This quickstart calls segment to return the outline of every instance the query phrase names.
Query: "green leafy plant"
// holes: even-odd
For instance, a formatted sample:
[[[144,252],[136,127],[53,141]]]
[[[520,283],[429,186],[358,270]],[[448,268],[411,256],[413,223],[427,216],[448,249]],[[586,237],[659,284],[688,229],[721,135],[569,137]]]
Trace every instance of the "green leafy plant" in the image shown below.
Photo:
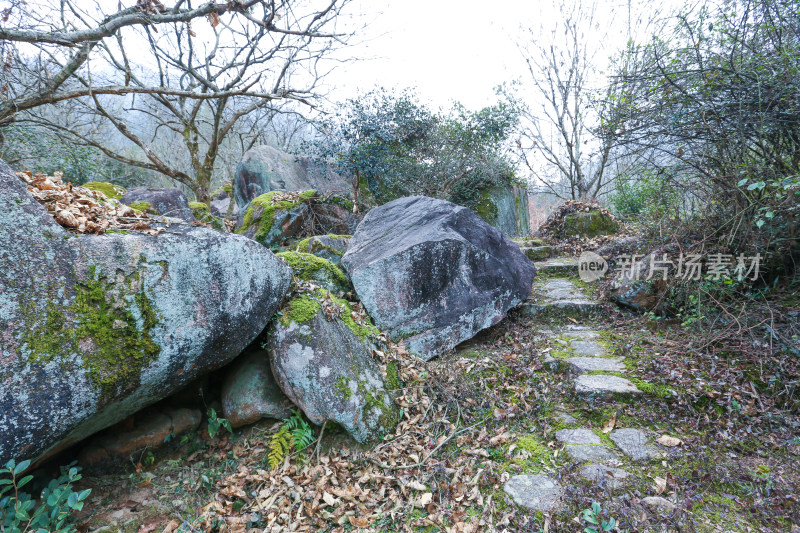
[[[207,411],[208,419],[208,431],[210,438],[214,438],[219,431],[220,428],[223,427],[228,430],[229,435],[233,433],[231,424],[227,419],[223,418],[218,418],[215,410],[212,408]]]
[[[37,533],[71,533],[77,530],[71,526],[72,513],[83,509],[84,502],[91,492],[91,488],[78,492],[72,490],[74,483],[81,479],[80,468],[72,464],[61,468],[61,475],[52,481],[43,489],[39,500],[33,499],[30,494],[20,490],[34,479],[32,475],[19,477],[30,465],[30,461],[16,462],[12,459],[0,471],[0,531],[11,533],[21,533],[31,531]]]
[[[270,444],[270,451],[267,458],[269,467],[274,469],[283,461],[286,456],[293,452],[301,452],[312,444],[315,440],[314,430],[305,419],[300,412],[294,410],[294,414],[290,418],[285,419],[279,430],[272,438]]]
[[[582,515],[583,520],[590,525],[584,528],[584,533],[597,533],[613,531],[618,526],[616,521],[612,516],[607,520],[603,520],[601,517],[602,509],[600,504],[596,502],[592,502],[591,508],[583,510]]]

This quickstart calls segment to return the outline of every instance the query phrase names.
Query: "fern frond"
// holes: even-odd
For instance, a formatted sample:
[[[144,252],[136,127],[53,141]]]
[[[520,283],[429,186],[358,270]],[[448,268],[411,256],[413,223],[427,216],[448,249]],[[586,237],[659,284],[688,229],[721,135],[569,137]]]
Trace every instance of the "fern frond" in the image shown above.
[[[289,429],[284,424],[276,434],[272,438],[270,442],[270,451],[268,455],[268,464],[270,469],[276,468],[282,463],[284,459],[291,451],[294,446],[294,439]]]

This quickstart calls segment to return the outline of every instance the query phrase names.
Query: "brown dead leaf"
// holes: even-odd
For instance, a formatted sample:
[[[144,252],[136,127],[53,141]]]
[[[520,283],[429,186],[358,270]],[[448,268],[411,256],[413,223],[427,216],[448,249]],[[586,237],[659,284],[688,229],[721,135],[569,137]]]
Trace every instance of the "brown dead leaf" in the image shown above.
[[[656,476],[654,478],[655,488],[657,495],[661,495],[665,492],[667,485],[667,479]]]
[[[603,424],[602,431],[605,434],[609,433],[614,429],[616,422],[617,417],[617,413],[615,412],[610,418],[610,419]]]
[[[180,526],[180,523],[176,520],[173,519],[167,524],[162,532],[163,533],[172,533],[177,530]]]
[[[678,438],[666,435],[663,435],[657,439],[657,442],[662,445],[668,447],[674,447],[678,446],[682,444],[682,440]]]
[[[139,528],[138,533],[150,533],[154,531],[158,526],[158,523],[150,523],[152,524],[143,525]]]

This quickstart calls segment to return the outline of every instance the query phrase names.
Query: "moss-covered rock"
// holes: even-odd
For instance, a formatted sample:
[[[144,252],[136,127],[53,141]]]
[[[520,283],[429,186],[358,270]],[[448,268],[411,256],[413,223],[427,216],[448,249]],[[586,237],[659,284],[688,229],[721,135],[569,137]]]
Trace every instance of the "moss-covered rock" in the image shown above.
[[[607,235],[615,233],[618,228],[618,223],[612,218],[604,214],[599,209],[586,212],[577,212],[566,216],[562,224],[562,235],[567,237],[572,236],[594,237],[600,235]]]
[[[0,161],[0,203],[6,207],[0,214],[0,238],[3,242],[0,305],[0,407],[0,462],[40,458],[86,437],[169,395],[202,373],[218,368],[236,356],[264,329],[291,283],[291,270],[267,250],[249,240],[190,225],[175,225],[157,237],[135,232],[99,235],[74,235],[64,230],[30,194],[8,166]]]
[[[290,242],[321,233],[340,233],[353,230],[358,219],[341,203],[350,201],[334,195],[320,196],[313,190],[296,193],[274,191],[258,196],[240,213],[236,233],[244,235],[270,248],[285,246]]]
[[[194,217],[199,221],[210,225],[214,230],[224,231],[225,225],[221,219],[212,214],[209,205],[201,202],[189,202],[189,206],[192,210]]]
[[[187,222],[195,222],[195,218],[193,214],[187,198],[181,190],[176,188],[137,188],[129,191],[120,198],[121,202],[135,209],[139,206],[143,206],[147,205],[147,209],[139,209],[150,213],[183,220]]]
[[[339,235],[329,234],[327,235],[316,236],[305,238],[298,242],[295,248],[298,252],[313,254],[323,258],[337,265],[340,264],[342,256],[345,254],[352,235]]]
[[[138,211],[150,214],[157,214],[157,212],[152,208],[152,204],[148,202],[133,202],[128,206]]]
[[[345,293],[351,289],[350,283],[346,275],[342,269],[325,259],[309,253],[295,252],[290,251],[278,253],[278,256],[286,261],[299,279],[306,281],[314,281],[324,288],[336,294]]]
[[[370,323],[359,324],[353,319],[350,306],[321,289],[314,295],[304,294],[286,303],[279,321],[274,321],[269,333],[268,345],[274,377],[286,396],[301,409],[312,422],[321,424],[328,420],[340,424],[359,442],[373,441],[392,431],[400,419],[400,411],[394,400],[394,390],[397,384],[396,371],[393,385],[389,385],[377,361],[373,359],[368,335],[378,333]]]
[[[89,182],[82,185],[83,187],[103,193],[107,198],[119,200],[126,194],[126,189],[120,186],[106,182]]]

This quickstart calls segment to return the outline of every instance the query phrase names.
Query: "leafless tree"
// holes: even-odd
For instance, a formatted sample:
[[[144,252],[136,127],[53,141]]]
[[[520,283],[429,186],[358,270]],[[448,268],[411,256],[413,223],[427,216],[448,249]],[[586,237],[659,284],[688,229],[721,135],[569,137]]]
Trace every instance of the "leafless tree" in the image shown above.
[[[588,39],[589,32],[598,33],[603,26],[597,16],[597,3],[575,2],[559,5],[560,14],[551,28],[528,29],[528,42],[519,45],[526,62],[539,108],[528,108],[526,126],[517,146],[523,162],[538,181],[559,197],[568,196],[573,199],[596,197],[608,180],[607,171],[614,157],[619,138],[617,127],[619,118],[606,111],[616,95],[601,90],[602,84],[598,82],[596,39]]]
[[[50,6],[19,4],[5,10],[6,23],[20,29],[0,29],[0,38],[8,66],[3,85],[7,96],[0,106],[0,120],[25,121],[56,130],[119,161],[163,174],[191,190],[199,201],[208,201],[218,157],[225,147],[245,150],[259,139],[260,131],[287,101],[309,104],[325,71],[322,61],[354,35],[352,28],[341,28],[340,15],[350,0],[233,0],[219,4],[211,2],[193,8],[191,0],[176,0],[172,7],[166,7],[156,0],[139,0],[136,6],[105,16],[100,1],[89,8],[76,0],[54,0]],[[69,108],[69,113],[55,114],[41,107],[47,104]],[[125,141],[123,150],[108,142],[112,133]],[[248,129],[237,129],[240,123]]]

